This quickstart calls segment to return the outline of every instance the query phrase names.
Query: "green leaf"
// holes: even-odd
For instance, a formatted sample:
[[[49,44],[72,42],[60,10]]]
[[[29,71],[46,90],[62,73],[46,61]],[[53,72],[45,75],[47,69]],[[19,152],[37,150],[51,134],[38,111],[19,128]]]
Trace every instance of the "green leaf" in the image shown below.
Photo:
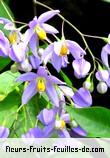
[[[21,135],[26,133],[30,128],[33,128],[37,126],[37,117],[36,117],[40,111],[44,108],[45,108],[49,101],[46,95],[44,94],[40,96],[41,95],[37,94],[28,102],[28,104],[23,107],[20,111],[18,115],[18,118],[16,122],[15,129],[16,130],[13,130],[10,136],[11,137],[21,137]]]
[[[75,119],[80,126],[85,130],[87,131],[88,135],[88,136],[93,137],[110,137],[110,110],[107,109],[102,107],[98,107],[84,108],[79,109],[70,107],[67,107],[67,111],[68,111],[71,117],[71,119]]]
[[[14,16],[7,4],[2,0],[0,0],[0,17],[3,17],[8,19],[12,21],[13,21],[14,17]],[[9,31],[4,29],[4,25],[2,24],[0,24],[0,30],[2,30],[7,37],[9,33]]]
[[[101,0],[105,2],[110,3],[110,0]]]
[[[11,61],[9,58],[0,57],[0,71],[4,69]]]
[[[18,73],[11,73],[11,71],[7,71],[1,74],[0,75],[0,101],[1,101],[11,92],[16,89],[17,86],[21,84],[21,83],[15,81],[16,79],[20,74],[21,73],[16,72]]]
[[[14,16],[13,15],[13,14],[7,4],[2,0],[0,0],[0,17],[4,17],[8,19],[12,20]]]
[[[72,82],[71,81],[63,71],[61,69],[60,74],[66,83],[71,87],[72,87]]]
[[[14,131],[12,132],[15,132],[11,134],[11,138],[12,137],[14,136],[12,135],[16,133],[17,137],[21,137],[21,135],[27,132],[30,128],[34,128],[36,124],[37,119],[36,118],[37,114],[36,116],[36,109],[34,105],[30,104],[26,105],[25,105],[20,112],[19,111],[18,117],[16,122]]]
[[[12,1],[10,0],[4,0],[5,3],[8,4]]]
[[[0,125],[3,125],[9,128],[11,127],[13,123],[16,118],[16,113],[18,106],[19,105],[21,100],[19,99],[21,98],[16,91],[15,91],[11,93],[1,102],[0,103]]]

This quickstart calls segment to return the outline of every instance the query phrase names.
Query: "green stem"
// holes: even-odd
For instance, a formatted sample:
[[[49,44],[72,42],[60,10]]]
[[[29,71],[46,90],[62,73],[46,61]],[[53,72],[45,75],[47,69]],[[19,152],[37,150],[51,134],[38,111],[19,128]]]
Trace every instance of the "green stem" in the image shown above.
[[[25,106],[25,110],[28,118],[29,118],[32,128],[34,127],[34,124],[32,120],[29,112],[27,108]]]
[[[106,37],[96,36],[91,35],[83,34],[83,36],[90,38],[94,38],[104,40],[105,38]]]
[[[18,109],[17,110],[17,114],[24,106],[22,103],[21,107],[20,105]]]

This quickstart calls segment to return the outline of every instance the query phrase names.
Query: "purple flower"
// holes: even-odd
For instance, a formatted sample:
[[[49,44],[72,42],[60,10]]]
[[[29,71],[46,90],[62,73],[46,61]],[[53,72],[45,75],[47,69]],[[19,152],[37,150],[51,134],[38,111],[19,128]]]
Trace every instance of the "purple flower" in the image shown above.
[[[51,62],[55,69],[59,72],[61,69],[61,67],[66,67],[68,63],[68,59],[67,56],[71,51],[72,56],[76,59],[78,59],[82,58],[82,55],[83,57],[86,53],[76,42],[68,40],[60,40],[62,41],[58,41],[51,44],[46,48],[43,54],[42,59],[46,65],[48,61],[51,60]]]
[[[106,44],[102,49],[101,54],[101,58],[104,64],[107,68],[109,68],[108,55],[110,55],[110,44]]]
[[[26,134],[22,135],[23,138],[47,138],[55,136],[57,137],[64,138],[69,138],[70,136],[70,135],[67,129],[66,128],[66,123],[70,124],[71,126],[71,122],[70,117],[68,113],[64,113],[62,110],[62,112],[57,109],[53,108],[55,109],[43,109],[39,114],[37,117],[37,119],[45,126],[42,129],[38,127],[33,128],[29,130]],[[87,134],[87,132],[81,128],[81,127],[77,125],[73,128],[72,126],[72,130],[76,133],[82,136],[86,136]]]
[[[23,44],[24,43],[18,43],[20,44],[16,44],[12,45],[11,49],[10,50],[9,57],[14,61],[19,63],[24,61],[26,57],[26,49]]]
[[[45,138],[46,136],[44,131],[38,127],[33,128],[29,129],[29,131],[25,134],[22,135],[22,138]]]
[[[72,132],[73,131],[79,135],[84,137],[87,136],[87,132],[79,126],[78,126],[74,128],[72,128]]]
[[[107,70],[102,70],[104,69],[100,70],[96,72],[96,76],[97,80],[100,80],[98,81],[102,82],[97,85],[98,90],[99,88],[98,92],[101,92],[101,90],[103,87],[104,85],[105,89],[104,92],[108,91],[107,90],[107,88],[110,87],[110,72]],[[108,87],[107,87],[107,86],[108,86]]]
[[[8,39],[7,39],[2,31],[0,31],[0,56],[7,57],[8,57],[10,49],[9,43]]]
[[[25,90],[24,91],[22,98],[22,104],[27,104],[27,103],[35,94],[39,92],[39,93],[46,92],[46,93],[51,101],[52,101],[53,104],[58,107],[59,105],[59,101],[57,93],[55,89],[55,85],[58,84],[63,84],[65,83],[61,81],[55,77],[51,75],[48,75],[48,74],[44,67],[43,68],[42,66],[38,68],[37,74],[32,72],[29,72],[22,75],[16,80],[19,81],[28,81],[29,83]]]
[[[65,137],[70,137],[69,133],[66,128],[66,123],[70,122],[70,119],[69,114],[58,113],[58,110],[52,109],[43,109],[40,113],[37,118],[40,120],[43,125],[45,125],[44,130],[47,136],[50,137],[51,137],[56,134],[60,137],[64,138]],[[51,117],[48,117],[49,116]]]
[[[79,59],[74,60],[72,64],[74,69],[74,74],[77,78],[81,79],[79,78],[84,78],[88,73],[91,67],[90,63],[83,58]]]
[[[101,81],[105,81],[106,82],[109,78],[109,72],[106,70],[102,70],[104,69],[100,70],[96,72],[96,76],[97,80]]]
[[[2,17],[0,17],[0,24],[3,24],[4,25],[4,29],[9,30],[16,30],[15,24],[10,20]]]
[[[32,55],[30,57],[29,55],[29,60],[31,64],[33,69],[37,69],[41,63],[40,58],[41,57],[36,57]]]
[[[53,17],[53,16],[57,15],[60,11],[58,10],[54,10],[52,11],[48,11],[42,14],[37,18],[36,15],[34,18],[29,24],[30,29],[33,29],[40,39],[45,39],[46,37],[46,33],[54,34],[59,32],[55,29],[55,28],[50,25],[45,23],[47,21]]]
[[[87,89],[83,88],[80,88],[73,96],[73,98],[72,98],[74,102],[76,107],[87,107],[92,105],[92,98],[90,93]]]
[[[52,109],[43,109],[37,117],[44,125],[47,125],[51,123],[55,120],[56,112]]]
[[[9,129],[2,126],[0,126],[0,138],[7,138],[9,135]]]
[[[42,14],[37,18],[35,15],[34,19],[29,23],[29,28],[26,32],[26,36],[27,42],[29,42],[30,49],[32,50],[33,55],[38,56],[37,49],[36,47],[39,45],[39,39],[44,40],[48,39],[47,38],[47,34],[45,33],[54,34],[59,32],[56,29],[50,25],[45,23],[47,21],[59,13],[59,10],[55,10],[51,11],[48,11]]]

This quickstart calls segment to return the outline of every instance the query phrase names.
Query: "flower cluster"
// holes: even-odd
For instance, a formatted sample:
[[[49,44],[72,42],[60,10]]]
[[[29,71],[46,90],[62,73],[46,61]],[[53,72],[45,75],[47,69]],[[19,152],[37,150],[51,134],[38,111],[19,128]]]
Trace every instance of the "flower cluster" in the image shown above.
[[[24,91],[22,95],[22,105],[27,106],[28,102],[37,94],[42,95],[45,93],[49,100],[47,107],[41,109],[39,113],[36,117],[38,123],[35,127],[30,129],[26,133],[22,135],[23,138],[56,137],[71,137],[71,132],[76,133],[82,136],[86,136],[87,132],[77,123],[77,120],[71,119],[70,115],[66,109],[66,108],[70,103],[73,108],[81,108],[90,107],[92,104],[92,98],[91,93],[94,89],[92,77],[92,73],[89,73],[91,66],[90,62],[85,59],[86,52],[77,42],[65,39],[64,35],[60,38],[62,39],[56,38],[56,41],[52,41],[48,38],[48,34],[55,37],[58,32],[58,30],[52,26],[46,23],[50,19],[56,15],[58,15],[60,11],[58,10],[52,10],[44,13],[38,17],[35,16],[33,20],[26,25],[27,29],[23,34],[22,31],[22,27],[16,28],[15,24],[9,20],[4,18],[0,18],[0,23],[4,25],[4,29],[8,31],[8,34],[6,35],[0,30],[0,56],[6,58],[10,58],[14,62],[11,68],[12,72],[20,71],[22,74],[16,80],[16,82],[24,83]],[[105,93],[110,85],[110,77],[108,59],[110,45],[109,43],[103,47],[101,54],[102,61],[105,66],[103,68],[98,62],[98,70],[96,73],[96,77],[99,82],[97,89],[99,93]],[[62,81],[55,76],[52,75],[49,70],[47,65],[50,64],[59,73],[61,69],[66,67],[70,64],[68,58],[69,54],[72,59],[72,71],[74,71],[74,76],[79,79],[87,77],[82,87],[76,90],[74,87],[69,87],[66,81]],[[5,127],[0,127],[0,137],[7,137],[9,133],[8,129],[3,128]],[[46,43],[45,48],[41,48],[40,41]]]

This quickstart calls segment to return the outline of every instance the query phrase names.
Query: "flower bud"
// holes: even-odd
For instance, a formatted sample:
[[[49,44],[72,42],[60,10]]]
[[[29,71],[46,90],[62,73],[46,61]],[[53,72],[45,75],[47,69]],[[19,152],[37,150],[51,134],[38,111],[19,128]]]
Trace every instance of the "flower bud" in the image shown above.
[[[14,73],[18,72],[18,65],[17,64],[13,64],[10,69],[12,73]]]
[[[40,57],[43,55],[44,49],[43,48],[39,48],[38,53]]]
[[[71,124],[72,128],[74,128],[78,126],[77,122],[74,120],[72,120]]]
[[[25,60],[20,64],[19,68],[21,71],[30,72],[32,69],[32,67],[27,59]]]
[[[104,82],[99,82],[97,86],[97,91],[101,94],[102,94],[106,93],[108,88],[106,83]]]
[[[91,92],[93,92],[93,88],[94,90],[92,83],[91,83],[87,81],[86,80],[83,84],[83,87]]]
[[[93,92],[94,88],[93,79],[92,81],[91,75],[89,75],[83,84],[83,87],[91,92]]]

